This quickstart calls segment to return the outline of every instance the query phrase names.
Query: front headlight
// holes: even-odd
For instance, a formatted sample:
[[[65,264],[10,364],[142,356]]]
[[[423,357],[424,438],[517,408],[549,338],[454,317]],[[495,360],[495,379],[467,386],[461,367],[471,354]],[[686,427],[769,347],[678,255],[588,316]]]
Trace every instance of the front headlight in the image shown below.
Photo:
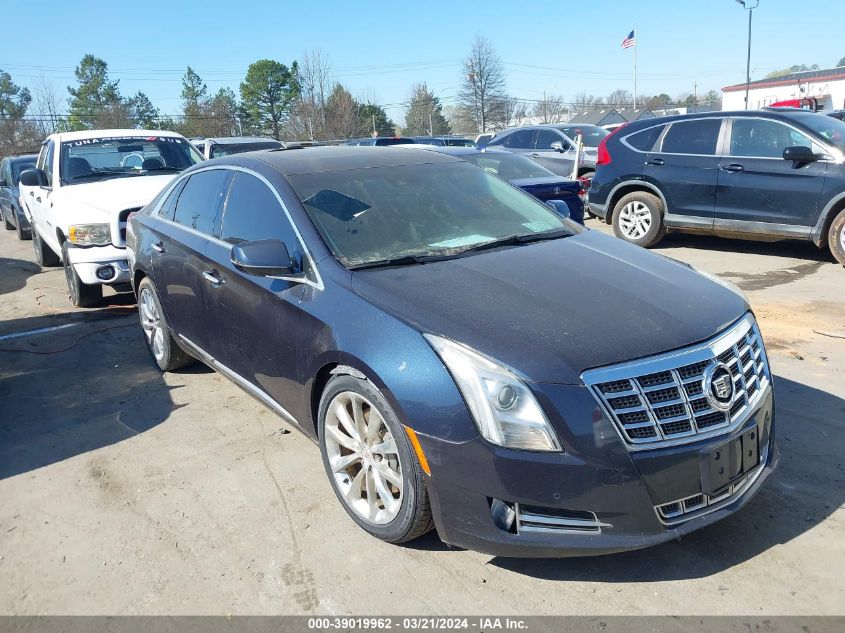
[[[70,225],[68,238],[71,243],[82,246],[99,245],[105,245],[111,243],[110,226],[107,224],[86,224],[82,225]]]
[[[542,451],[561,451],[560,445],[544,413],[530,389],[509,370],[466,346],[433,334],[424,334],[453,377],[467,404],[481,435],[492,443],[509,448]]]

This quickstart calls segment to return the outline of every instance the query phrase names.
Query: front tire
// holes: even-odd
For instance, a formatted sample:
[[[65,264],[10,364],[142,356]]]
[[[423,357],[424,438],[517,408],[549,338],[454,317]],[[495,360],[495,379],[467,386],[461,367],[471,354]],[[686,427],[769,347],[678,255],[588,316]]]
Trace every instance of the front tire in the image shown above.
[[[56,267],[60,265],[61,261],[58,255],[43,241],[35,228],[32,228],[33,246],[37,263],[43,267]]]
[[[831,224],[828,235],[828,244],[831,252],[839,263],[845,266],[845,209],[842,209]]]
[[[2,217],[6,230],[15,230],[15,226],[10,222],[7,215],[5,211],[0,210],[0,214]],[[14,213],[13,209],[10,213]]]
[[[76,307],[87,308],[94,307],[102,301],[103,294],[102,285],[89,285],[82,282],[72,264],[68,255],[69,247],[67,241],[62,246],[62,257],[64,265],[64,269],[70,301]]]
[[[413,540],[429,531],[433,525],[429,498],[423,472],[409,442],[404,428],[382,394],[368,381],[341,374],[328,382],[321,398],[318,416],[318,429],[321,453],[326,471],[335,494],[350,517],[369,534],[390,543],[401,543]]]
[[[642,191],[636,191],[623,196],[616,204],[613,210],[612,221],[614,233],[617,237],[642,247],[648,248],[658,243],[666,235],[666,229],[663,223],[664,207],[660,198],[653,194]]]
[[[145,277],[138,286],[138,310],[146,344],[149,352],[161,371],[172,371],[194,363],[195,359],[182,350],[176,342],[168,325],[153,283],[149,278]]]

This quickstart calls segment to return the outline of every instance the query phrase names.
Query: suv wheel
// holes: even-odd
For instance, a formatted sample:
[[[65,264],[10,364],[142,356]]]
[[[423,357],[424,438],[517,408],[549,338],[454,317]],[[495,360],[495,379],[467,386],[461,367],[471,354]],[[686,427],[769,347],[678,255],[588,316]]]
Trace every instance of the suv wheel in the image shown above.
[[[76,272],[70,260],[68,252],[69,248],[67,241],[62,246],[62,256],[65,274],[70,300],[74,306],[84,308],[93,307],[101,302],[103,293],[101,284],[91,285],[83,283]]]
[[[149,278],[145,277],[138,286],[138,307],[141,324],[147,347],[153,359],[162,371],[171,371],[194,363],[195,359],[180,348],[174,338],[165,317],[153,283]]]
[[[845,209],[842,209],[832,223],[828,235],[829,247],[836,260],[845,267]]]
[[[423,473],[401,423],[383,396],[368,381],[341,374],[329,381],[321,397],[318,428],[321,452],[325,468],[334,491],[346,511],[356,523],[373,536],[391,543],[400,543],[412,540],[429,531],[432,526],[431,510]]]
[[[46,243],[44,243],[37,231],[33,227],[32,231],[34,252],[35,251],[36,262],[43,267],[55,267],[59,266],[61,262],[59,258]]]
[[[620,238],[646,248],[652,246],[661,240],[666,233],[666,229],[663,223],[663,214],[664,210],[662,202],[656,195],[642,191],[637,191],[623,196],[616,204],[613,211],[612,222],[615,235]]]

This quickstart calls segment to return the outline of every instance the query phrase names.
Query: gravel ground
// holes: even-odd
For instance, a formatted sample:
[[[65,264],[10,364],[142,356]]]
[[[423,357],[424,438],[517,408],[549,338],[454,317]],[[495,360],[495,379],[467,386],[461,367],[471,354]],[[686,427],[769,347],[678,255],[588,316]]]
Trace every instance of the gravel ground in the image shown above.
[[[845,614],[845,467],[845,379],[845,270],[809,244],[772,244],[672,235],[656,250],[732,280],[748,293],[765,336],[775,377],[782,468],[741,513],[679,541],[643,551],[598,558],[555,560],[512,560],[446,548],[433,533],[405,548],[383,544],[356,528],[333,497],[315,445],[220,376],[201,366],[164,377],[153,367],[143,344],[131,296],[110,294],[103,309],[78,311],[68,304],[61,269],[39,269],[30,244],[0,230],[0,336],[56,325],[68,327],[37,335],[0,341],[0,614],[446,614]]]

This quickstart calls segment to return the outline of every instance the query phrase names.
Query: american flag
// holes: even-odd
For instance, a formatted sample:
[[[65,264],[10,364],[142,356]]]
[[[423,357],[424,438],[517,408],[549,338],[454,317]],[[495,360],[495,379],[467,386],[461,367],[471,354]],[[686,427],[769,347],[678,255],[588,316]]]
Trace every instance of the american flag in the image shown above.
[[[624,49],[636,46],[636,39],[634,30],[632,30],[626,38],[622,42],[621,47]]]

